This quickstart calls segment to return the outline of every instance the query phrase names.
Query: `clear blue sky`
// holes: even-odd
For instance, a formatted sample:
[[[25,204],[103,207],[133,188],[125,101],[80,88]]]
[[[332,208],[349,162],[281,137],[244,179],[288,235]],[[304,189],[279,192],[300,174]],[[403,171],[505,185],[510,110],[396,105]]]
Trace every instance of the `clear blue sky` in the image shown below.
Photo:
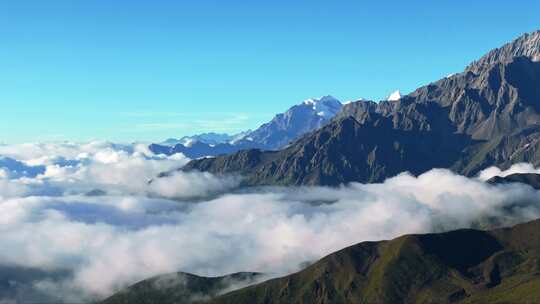
[[[379,99],[396,89],[408,92],[421,85],[458,71],[490,49],[499,46],[521,34],[540,28],[540,1],[360,1],[329,1],[305,0],[301,1],[173,0],[133,1],[122,0],[18,1],[0,1],[0,103],[2,111],[0,122],[0,142],[106,139],[116,141],[157,140],[211,130],[232,132],[256,127],[276,114],[307,98],[330,94],[344,101],[359,98]]]

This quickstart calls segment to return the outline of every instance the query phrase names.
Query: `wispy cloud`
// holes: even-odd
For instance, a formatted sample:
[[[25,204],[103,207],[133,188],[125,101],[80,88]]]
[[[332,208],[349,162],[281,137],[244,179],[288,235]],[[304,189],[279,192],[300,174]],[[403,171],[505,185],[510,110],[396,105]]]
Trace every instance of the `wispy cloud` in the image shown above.
[[[167,123],[158,122],[154,123],[143,123],[135,125],[135,128],[139,130],[181,130],[192,127],[191,126],[191,125],[187,123]],[[130,132],[133,129],[129,129]]]
[[[221,113],[215,113],[215,119],[208,119],[208,117],[212,117],[212,115],[190,115],[183,116],[182,121],[175,121],[173,122],[169,120],[156,122],[157,121],[139,123],[135,125],[135,129],[145,131],[168,130],[180,131],[187,130],[200,130],[200,132],[217,131],[234,131],[245,127],[254,117],[244,113],[231,113],[227,114]],[[203,119],[200,117],[206,117]]]

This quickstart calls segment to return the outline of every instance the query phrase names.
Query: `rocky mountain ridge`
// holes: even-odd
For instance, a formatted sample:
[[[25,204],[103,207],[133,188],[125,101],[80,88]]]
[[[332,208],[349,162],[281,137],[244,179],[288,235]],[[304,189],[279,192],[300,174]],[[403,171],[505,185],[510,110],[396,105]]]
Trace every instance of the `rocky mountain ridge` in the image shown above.
[[[490,166],[506,168],[517,162],[527,162],[540,166],[540,62],[535,60],[540,52],[538,41],[539,31],[519,38],[513,42],[491,52],[462,72],[422,87],[398,100],[370,101],[360,101],[346,104],[333,120],[318,130],[307,134],[279,152],[242,151],[232,155],[193,161],[186,166],[184,170],[199,170],[222,174],[244,174],[246,185],[337,185],[350,182],[378,182],[404,171],[420,174],[432,168],[449,168],[458,173],[471,176]],[[241,161],[231,166],[235,159]]]

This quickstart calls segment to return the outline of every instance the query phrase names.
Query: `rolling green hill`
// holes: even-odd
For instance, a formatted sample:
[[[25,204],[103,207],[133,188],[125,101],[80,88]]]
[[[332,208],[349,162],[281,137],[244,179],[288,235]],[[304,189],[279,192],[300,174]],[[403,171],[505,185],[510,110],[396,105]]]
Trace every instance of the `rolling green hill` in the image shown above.
[[[246,273],[217,278],[206,278],[183,274],[160,276],[140,282],[102,302],[102,304],[199,303],[222,304],[250,304],[297,303],[324,304],[328,303],[343,304],[406,304],[441,304],[445,303],[476,304],[492,303],[509,304],[540,303],[540,220],[509,228],[486,231],[468,229],[436,234],[407,235],[389,241],[365,242],[349,247],[329,255],[298,273],[242,288],[223,294],[232,281],[241,282],[244,286],[255,283],[256,274]]]
[[[128,288],[117,293],[101,302],[101,304],[169,304],[203,302],[234,286],[245,286],[256,281],[260,274],[254,273],[238,273],[220,277],[203,277],[185,273],[179,272],[169,274],[161,275],[142,281],[133,285]]]
[[[329,255],[301,272],[235,291],[216,298],[209,302],[213,304],[302,303],[355,303],[377,304],[412,303],[466,303],[470,304],[491,303],[540,303],[540,220],[510,228],[490,231],[468,230],[459,230],[440,234],[408,235],[389,241],[361,243]]]

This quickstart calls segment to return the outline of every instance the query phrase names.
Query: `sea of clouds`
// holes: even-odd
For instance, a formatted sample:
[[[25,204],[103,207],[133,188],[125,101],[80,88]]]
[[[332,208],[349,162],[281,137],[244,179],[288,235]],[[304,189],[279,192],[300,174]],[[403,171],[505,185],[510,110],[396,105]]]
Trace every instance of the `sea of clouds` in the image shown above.
[[[521,172],[540,172],[529,164],[518,164],[505,171],[494,168],[484,170],[477,178],[467,178],[442,169],[435,169],[416,177],[403,173],[380,184],[367,185],[355,183],[337,188],[309,187],[238,189],[239,179],[194,172],[189,173],[177,172],[163,178],[155,178],[159,173],[178,169],[190,160],[179,154],[171,156],[155,155],[142,144],[120,145],[107,142],[53,143],[0,145],[0,269],[6,269],[38,270],[43,273],[32,279],[11,280],[13,291],[0,291],[0,302],[30,287],[36,294],[61,298],[72,303],[103,298],[128,285],[158,274],[182,271],[209,276],[221,275],[241,271],[255,271],[277,276],[297,271],[301,267],[339,249],[362,241],[388,239],[407,233],[421,233],[487,225],[509,225],[540,217],[540,193],[528,186],[518,184],[493,186],[483,181],[493,176]]]

